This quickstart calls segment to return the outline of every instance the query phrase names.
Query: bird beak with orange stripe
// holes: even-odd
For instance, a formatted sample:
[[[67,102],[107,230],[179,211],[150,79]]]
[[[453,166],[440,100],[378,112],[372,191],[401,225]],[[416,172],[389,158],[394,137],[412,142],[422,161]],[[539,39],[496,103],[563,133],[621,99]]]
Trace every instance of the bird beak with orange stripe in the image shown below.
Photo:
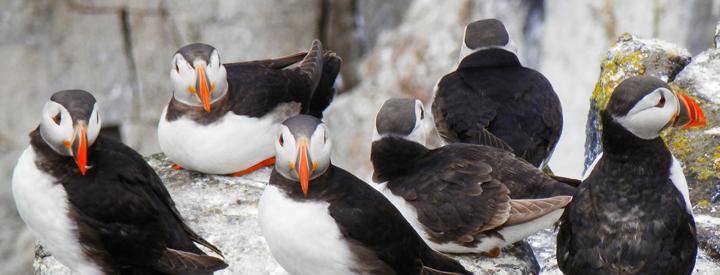
[[[195,67],[196,69],[196,82],[194,86],[189,86],[188,88],[191,93],[197,95],[202,103],[204,108],[208,112],[210,112],[210,93],[215,89],[215,84],[210,82],[207,73],[207,69],[205,65],[201,63],[196,63]]]
[[[86,172],[87,162],[87,153],[88,141],[86,131],[87,133],[87,125],[83,122],[74,124],[73,138],[71,142],[65,142],[65,145],[71,149],[74,159],[80,170],[84,176]]]
[[[674,120],[672,126],[682,128],[689,128],[702,126],[706,126],[706,120],[704,114],[700,108],[697,103],[688,97],[680,93],[676,93],[678,96],[678,102],[679,104],[677,113],[674,116]]]

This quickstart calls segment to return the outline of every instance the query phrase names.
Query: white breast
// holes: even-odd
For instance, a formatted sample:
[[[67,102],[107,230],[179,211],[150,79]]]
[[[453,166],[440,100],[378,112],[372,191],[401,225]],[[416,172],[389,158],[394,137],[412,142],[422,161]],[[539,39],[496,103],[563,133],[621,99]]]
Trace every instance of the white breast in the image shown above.
[[[281,122],[290,117],[299,113],[299,103],[290,103],[277,107],[274,111],[261,118],[254,118],[246,116],[239,116],[230,112],[212,124],[202,125],[183,117],[170,122],[166,121],[167,106],[164,110],[158,125],[158,135],[160,147],[170,160],[184,168],[211,174],[229,174],[244,170],[262,161],[274,156],[274,143],[278,134]]]
[[[104,274],[98,266],[84,255],[77,236],[77,224],[68,217],[68,205],[67,194],[62,184],[56,183],[54,178],[38,169],[34,162],[36,154],[30,146],[21,156],[13,173],[12,186],[14,198],[20,215],[39,241],[59,262],[83,275]]]
[[[685,201],[686,207],[686,211],[691,215],[693,215],[691,203],[690,204],[689,191],[688,186],[684,175],[682,167],[679,161],[673,156],[671,155],[673,162],[670,168],[670,178],[673,183],[678,190],[682,195]]]
[[[346,242],[342,240],[342,236],[334,219],[329,215],[328,208],[329,204],[325,202],[297,202],[287,198],[276,186],[268,185],[265,189],[259,203],[259,221],[264,237],[273,256],[282,267],[291,274],[352,274],[352,268],[357,265],[355,259]]]

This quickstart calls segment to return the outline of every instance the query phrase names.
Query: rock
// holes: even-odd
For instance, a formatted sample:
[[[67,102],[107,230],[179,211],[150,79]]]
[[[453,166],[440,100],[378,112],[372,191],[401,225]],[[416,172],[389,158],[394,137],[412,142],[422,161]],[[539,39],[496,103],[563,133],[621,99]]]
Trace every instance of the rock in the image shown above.
[[[241,177],[233,177],[209,175],[183,170],[174,170],[170,161],[162,154],[157,154],[147,158],[148,163],[157,171],[176,203],[178,209],[190,227],[222,251],[230,267],[215,273],[219,275],[228,274],[271,274],[276,275],[287,274],[275,261],[266,246],[257,218],[258,211],[257,207],[259,199],[270,175],[271,169],[267,167]],[[452,255],[468,269],[478,274],[538,274],[540,268],[528,243],[520,242],[503,250],[500,257],[492,259],[484,256],[472,254]],[[76,274],[60,264],[38,244],[34,266],[36,275],[63,275]]]

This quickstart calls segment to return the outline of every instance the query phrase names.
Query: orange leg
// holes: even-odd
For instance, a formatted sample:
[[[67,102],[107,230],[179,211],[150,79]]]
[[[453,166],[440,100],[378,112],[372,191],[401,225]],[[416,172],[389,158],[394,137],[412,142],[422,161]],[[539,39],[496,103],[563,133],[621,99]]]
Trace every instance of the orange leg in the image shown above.
[[[178,170],[183,170],[184,168],[176,164],[174,164],[173,167],[173,169]]]
[[[274,165],[275,163],[275,159],[274,157],[265,160],[245,170],[230,174],[230,176],[236,177],[244,175],[259,169],[266,166]]]
[[[495,248],[489,252],[482,252],[481,254],[485,255],[486,256],[491,258],[495,258],[499,256],[500,252],[500,250],[499,248]]]

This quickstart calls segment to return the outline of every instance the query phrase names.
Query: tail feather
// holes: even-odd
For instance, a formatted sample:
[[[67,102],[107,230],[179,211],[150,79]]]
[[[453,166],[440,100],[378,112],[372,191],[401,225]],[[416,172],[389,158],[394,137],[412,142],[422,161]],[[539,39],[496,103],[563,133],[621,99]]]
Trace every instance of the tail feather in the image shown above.
[[[152,266],[157,270],[164,273],[178,275],[207,275],[211,274],[215,271],[228,267],[228,264],[222,260],[214,257],[202,255],[171,249],[167,249],[161,259]]]

